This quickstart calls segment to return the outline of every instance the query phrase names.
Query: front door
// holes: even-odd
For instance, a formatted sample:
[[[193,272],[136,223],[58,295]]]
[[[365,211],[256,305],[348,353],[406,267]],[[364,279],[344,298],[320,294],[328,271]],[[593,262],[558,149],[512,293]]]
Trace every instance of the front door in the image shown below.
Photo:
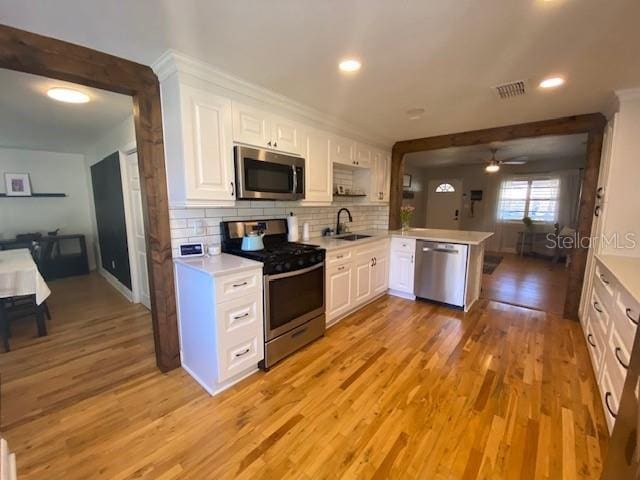
[[[462,211],[462,179],[446,179],[444,180],[435,180],[429,181],[428,187],[426,225],[427,228],[440,229],[455,230],[459,229],[460,219]]]

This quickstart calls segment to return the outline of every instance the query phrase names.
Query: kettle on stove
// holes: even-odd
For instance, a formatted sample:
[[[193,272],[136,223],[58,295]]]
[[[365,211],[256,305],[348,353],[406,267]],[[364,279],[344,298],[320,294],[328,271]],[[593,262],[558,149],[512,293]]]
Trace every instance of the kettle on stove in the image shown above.
[[[265,232],[253,231],[245,233],[242,239],[241,250],[244,251],[258,251],[264,249],[263,237]]]

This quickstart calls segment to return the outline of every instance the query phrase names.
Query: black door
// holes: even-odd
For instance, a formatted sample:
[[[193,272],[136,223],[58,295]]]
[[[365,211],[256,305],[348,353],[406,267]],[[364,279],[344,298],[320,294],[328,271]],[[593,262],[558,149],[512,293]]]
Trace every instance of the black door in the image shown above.
[[[91,173],[99,243],[102,266],[128,288],[131,289],[131,279],[129,259],[123,195],[119,157],[119,153],[115,152],[91,167]]]

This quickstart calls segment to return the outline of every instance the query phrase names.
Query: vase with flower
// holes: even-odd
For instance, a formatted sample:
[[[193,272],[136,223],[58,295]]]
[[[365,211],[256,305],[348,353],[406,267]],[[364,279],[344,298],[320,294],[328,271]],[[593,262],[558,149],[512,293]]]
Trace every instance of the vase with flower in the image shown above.
[[[401,226],[402,230],[408,230],[410,227],[411,220],[415,207],[410,205],[403,205],[400,210],[400,214]]]

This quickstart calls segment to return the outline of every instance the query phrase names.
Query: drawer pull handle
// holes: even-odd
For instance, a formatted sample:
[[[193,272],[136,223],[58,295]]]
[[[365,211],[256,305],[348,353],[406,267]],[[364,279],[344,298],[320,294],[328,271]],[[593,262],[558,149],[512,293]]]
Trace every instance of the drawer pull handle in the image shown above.
[[[595,348],[596,346],[595,341],[594,343],[592,334],[588,334],[587,339],[588,343],[593,347]]]
[[[594,214],[597,217],[601,216],[600,215],[601,208],[599,204],[598,206],[595,207]]]
[[[610,283],[606,278],[603,273],[602,275],[601,273],[600,277],[601,281],[606,285],[609,285]]]
[[[302,329],[293,333],[291,336],[291,338],[294,338],[300,335],[301,335],[306,332],[307,328],[303,328],[305,329]]]
[[[237,316],[234,316],[234,320],[238,320],[249,316],[249,314],[250,313],[246,312],[242,314]]]
[[[235,288],[238,288],[244,286],[245,286],[249,283],[246,281],[238,284],[233,284],[234,289]]]
[[[632,317],[632,309],[630,308],[626,308],[625,312],[627,317],[634,325],[638,326],[640,322],[640,319],[636,319]]]
[[[628,370],[629,366],[628,364],[625,364],[619,355],[620,350],[621,351],[620,347],[616,347],[615,350],[615,354],[616,358],[622,367],[626,370]]]
[[[601,199],[603,198],[603,192],[604,188],[603,187],[599,187],[597,190],[596,194],[596,198]]]
[[[615,418],[617,417],[617,415],[612,409],[609,404],[609,399],[612,395],[610,391],[609,393],[608,390],[605,395],[605,404],[607,408],[607,409],[614,419]]]
[[[341,255],[337,255],[336,258],[338,259],[342,259],[344,256],[342,253]]]
[[[603,313],[603,311],[600,307],[599,303],[596,301],[594,301],[593,304],[595,310],[599,313]]]
[[[235,353],[235,357],[239,357],[243,356],[248,353],[250,352],[250,348],[248,346],[244,351]]]
[[[336,270],[340,271],[344,270],[345,267],[343,266],[340,267]]]

